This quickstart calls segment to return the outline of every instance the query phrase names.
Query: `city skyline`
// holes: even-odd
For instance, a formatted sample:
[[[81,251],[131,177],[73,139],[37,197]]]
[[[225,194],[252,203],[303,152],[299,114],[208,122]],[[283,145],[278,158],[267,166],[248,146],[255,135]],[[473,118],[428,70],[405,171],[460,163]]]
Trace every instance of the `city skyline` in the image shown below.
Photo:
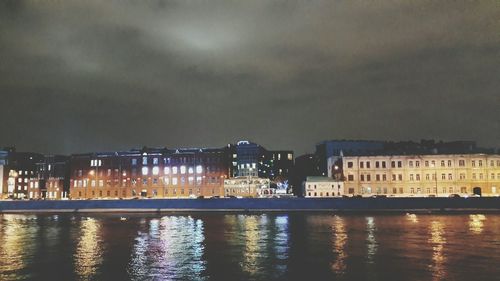
[[[253,1],[248,3],[217,1],[207,3],[168,1],[151,1],[126,5],[93,1],[3,1],[0,5],[0,40],[2,59],[0,70],[0,95],[3,106],[0,115],[1,146],[16,145],[19,150],[61,154],[95,151],[124,150],[136,147],[218,146],[241,139],[249,139],[266,147],[290,149],[300,154],[312,152],[317,141],[328,139],[376,139],[387,140],[452,139],[477,140],[480,146],[499,147],[500,125],[497,113],[500,102],[497,92],[500,82],[496,77],[499,72],[498,2],[494,1],[466,2],[446,1],[392,2],[388,3],[340,1],[311,3],[288,1],[273,2]]]

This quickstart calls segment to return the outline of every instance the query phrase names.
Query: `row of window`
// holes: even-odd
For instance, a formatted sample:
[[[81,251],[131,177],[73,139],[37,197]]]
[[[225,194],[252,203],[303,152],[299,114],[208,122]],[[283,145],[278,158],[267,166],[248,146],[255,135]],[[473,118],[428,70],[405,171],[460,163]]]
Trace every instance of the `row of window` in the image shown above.
[[[200,185],[203,183],[203,177],[179,177],[181,178],[173,177],[172,178],[166,177],[161,177],[159,178],[154,178],[150,179],[146,178],[140,179],[132,179],[128,182],[127,179],[123,179],[121,186],[126,187],[129,185],[134,186],[138,184],[138,182],[145,186],[150,184],[154,185],[158,185],[160,180],[165,185],[183,185],[187,184],[191,185],[195,184]],[[221,183],[221,180],[217,177],[209,177],[205,178],[205,184],[216,184]],[[88,180],[73,180],[73,187],[87,187]],[[90,186],[93,187],[99,186],[100,187],[104,187],[105,180],[90,180]],[[112,186],[112,181],[107,179],[106,186]],[[114,182],[114,186],[118,186],[120,182],[116,179]]]
[[[488,175],[481,173],[472,173],[472,180],[488,180]],[[442,173],[440,179],[443,180],[453,180],[454,178],[452,173]],[[409,174],[409,181],[421,181],[421,174]],[[375,181],[387,181],[387,178],[386,174],[375,174]],[[437,180],[437,174],[425,174],[425,181],[433,181]],[[371,174],[360,174],[359,181],[371,181]],[[403,174],[392,174],[392,181],[403,181]],[[500,172],[495,177],[495,173],[491,173],[489,179],[493,180],[497,179],[500,180]],[[467,178],[466,173],[460,173],[458,176],[459,180],[466,180]],[[348,175],[348,181],[354,181],[354,175]]]
[[[165,164],[180,163],[189,163],[195,160],[198,162],[211,163],[218,163],[222,160],[221,159],[220,157],[202,157],[198,158],[186,157],[180,157],[175,159],[169,158],[163,158],[163,163]],[[154,165],[158,165],[159,163],[159,158],[155,157],[151,159],[147,157],[142,157],[142,162],[141,160],[142,165],[148,165],[150,159],[152,163]],[[137,165],[138,163],[138,159],[136,158],[132,158],[131,160],[131,164],[133,165]]]
[[[100,190],[96,192],[93,190],[89,192],[90,197],[97,197],[95,196],[102,197],[104,196],[109,197],[113,196],[118,197],[120,193],[118,190],[111,191],[111,190],[104,191]],[[171,190],[170,191],[167,187],[164,191],[165,195],[192,195],[193,193],[193,189],[188,189],[180,188],[178,191],[176,187]],[[149,194],[144,190],[139,193],[134,189],[131,192],[131,196],[135,197],[140,195],[145,197],[146,196],[150,196],[154,197],[158,196],[158,189],[153,189],[151,194]],[[78,191],[78,197],[81,197],[85,195],[85,191]],[[126,190],[122,190],[120,196],[125,197],[127,196]],[[201,194],[199,189],[195,189],[196,194]],[[212,189],[210,193],[215,194],[215,189]]]
[[[361,187],[361,194],[369,194],[373,193],[378,194],[388,194],[388,191],[392,191],[392,194],[404,194],[404,187],[394,188],[379,187],[375,188],[369,187]],[[408,189],[410,194],[437,194],[438,192],[438,188],[434,187],[420,188],[421,187],[414,188],[412,187]],[[442,193],[472,193],[472,190],[465,187],[441,187],[439,190]],[[492,193],[497,193],[497,187],[492,187],[491,190]],[[349,188],[349,194],[354,194],[354,188]]]
[[[194,167],[188,167],[183,165],[179,167],[175,166],[168,166],[163,168],[163,172],[165,175],[174,174],[174,175],[179,174],[195,174],[193,173],[199,174],[203,173],[204,169],[201,165]],[[141,175],[149,175],[150,173],[153,175],[160,175],[160,167],[156,166],[151,168],[146,166],[141,168]],[[217,166],[206,166],[206,173],[217,173],[223,170],[223,169]],[[104,176],[105,171],[108,177],[112,175],[113,169],[108,169],[104,171],[98,171],[98,176]],[[78,177],[83,177],[83,170],[76,170],[74,174]],[[120,175],[120,169],[114,169],[114,175],[118,178]],[[137,171],[134,167],[131,171],[133,177],[137,174]],[[127,172],[123,171],[121,174],[123,177],[127,176]],[[94,169],[89,172],[93,175]]]
[[[341,196],[341,193],[339,192],[338,191],[336,196],[335,192],[330,192],[332,193],[327,192],[323,193],[324,192],[308,192],[308,197],[328,197]]]
[[[421,164],[421,160],[408,160],[408,168],[418,168]],[[442,160],[438,162],[440,167],[453,167],[453,160]],[[359,161],[359,168],[364,169],[362,168],[371,169],[371,161]],[[483,167],[483,160],[470,160],[471,167]],[[391,161],[390,163],[391,168],[403,168],[403,161]],[[423,161],[425,167],[437,167],[437,163],[434,159],[429,161]],[[375,168],[387,168],[386,161],[375,161]],[[458,160],[458,167],[466,167],[466,160]],[[347,168],[354,168],[354,162],[352,161],[347,161]],[[495,167],[495,160],[490,160],[490,167]],[[496,167],[500,167],[500,160],[496,160]]]
[[[311,188],[317,189],[317,185],[315,184],[308,184],[308,188],[313,189]],[[333,184],[331,184],[331,188],[334,189],[335,187],[335,185]],[[341,185],[338,185],[338,189],[342,188],[341,187]],[[325,185],[320,186],[323,188],[325,188]]]

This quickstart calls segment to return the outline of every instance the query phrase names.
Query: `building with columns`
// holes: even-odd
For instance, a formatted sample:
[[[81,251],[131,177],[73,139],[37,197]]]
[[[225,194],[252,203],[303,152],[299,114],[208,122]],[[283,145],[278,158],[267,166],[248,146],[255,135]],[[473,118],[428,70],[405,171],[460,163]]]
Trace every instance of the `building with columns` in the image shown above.
[[[440,154],[418,155],[371,155],[343,156],[342,161],[342,169],[346,194],[367,196],[380,195],[403,197],[446,197],[456,193],[462,196],[480,195],[485,196],[500,196],[500,155],[496,154],[470,153],[472,154]]]

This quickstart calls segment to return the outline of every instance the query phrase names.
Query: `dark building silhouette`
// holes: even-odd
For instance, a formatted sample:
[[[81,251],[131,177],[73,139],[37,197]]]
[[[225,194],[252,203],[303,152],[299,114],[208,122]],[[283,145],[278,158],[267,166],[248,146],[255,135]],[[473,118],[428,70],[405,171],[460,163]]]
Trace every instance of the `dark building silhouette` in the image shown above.
[[[299,196],[303,196],[302,184],[308,176],[321,176],[320,165],[319,160],[316,154],[305,154],[295,158],[295,164],[292,170],[291,175],[291,183],[293,187],[293,193]]]
[[[69,194],[70,175],[69,156],[57,155],[45,155],[43,161],[36,163],[36,167],[35,176],[30,180],[30,184],[28,188],[29,192],[29,198],[38,199],[57,199],[68,198]]]
[[[275,185],[280,188],[288,188],[289,184],[289,179],[291,170],[294,164],[294,160],[293,151],[289,150],[268,150],[261,146],[255,143],[247,141],[239,141],[235,147],[235,152],[233,161],[233,165],[236,164],[233,176],[247,176],[267,178],[271,180],[273,185]]]
[[[31,179],[36,176],[36,171],[37,163],[42,162],[44,158],[42,154],[27,152],[17,152],[15,148],[6,148],[0,152],[0,179],[1,177],[0,187],[2,198],[10,198],[21,199],[28,198],[28,188]]]

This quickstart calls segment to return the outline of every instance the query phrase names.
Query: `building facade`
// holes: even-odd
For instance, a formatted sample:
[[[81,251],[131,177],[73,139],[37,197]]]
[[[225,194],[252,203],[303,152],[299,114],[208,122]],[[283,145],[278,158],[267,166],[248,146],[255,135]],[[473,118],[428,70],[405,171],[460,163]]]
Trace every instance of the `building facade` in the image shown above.
[[[277,178],[288,178],[294,163],[293,151],[289,150],[268,150],[258,144],[247,141],[238,141],[235,147],[235,152],[233,156],[234,160],[233,164],[235,168],[233,176],[241,176],[264,177],[273,180]]]
[[[232,174],[231,159],[232,152],[230,144],[226,147],[220,148],[156,149],[146,148],[122,152],[80,154],[71,156],[71,171],[70,190],[71,198],[77,199],[98,198],[183,198],[203,196],[224,196],[223,181]]]
[[[275,190],[271,189],[270,185],[270,181],[268,178],[250,177],[233,177],[235,178],[225,179],[224,182],[224,196],[249,197],[261,197],[270,195],[275,194]]]
[[[18,152],[13,148],[9,148],[2,151],[0,159],[1,191],[1,198],[23,199],[27,199],[29,196],[28,190],[29,184],[32,178],[36,177],[36,165],[43,161],[43,155],[37,153],[23,152]]]
[[[340,197],[344,195],[344,184],[342,181],[334,180],[330,178],[321,176],[308,176],[303,186],[304,190],[304,197],[309,198],[323,198]]]
[[[382,141],[368,140],[327,140],[317,144],[315,154],[318,159],[319,163],[318,163],[321,176],[325,176],[332,177],[331,173],[332,171],[332,163],[333,163],[342,156],[342,153],[356,153],[372,151],[378,151],[383,149],[386,142]],[[333,157],[334,159],[330,162],[328,159]]]
[[[496,154],[437,154],[435,155],[399,155],[377,156],[344,156],[342,160],[343,177],[345,181],[346,194],[367,196],[376,195],[382,195],[408,197],[446,197],[452,194],[458,194],[462,196],[478,195],[487,196],[500,196],[500,155]]]
[[[65,199],[69,197],[70,170],[69,163],[69,156],[53,155],[45,155],[43,161],[36,163],[36,167],[35,176],[30,179],[28,190],[28,197],[31,199]]]

